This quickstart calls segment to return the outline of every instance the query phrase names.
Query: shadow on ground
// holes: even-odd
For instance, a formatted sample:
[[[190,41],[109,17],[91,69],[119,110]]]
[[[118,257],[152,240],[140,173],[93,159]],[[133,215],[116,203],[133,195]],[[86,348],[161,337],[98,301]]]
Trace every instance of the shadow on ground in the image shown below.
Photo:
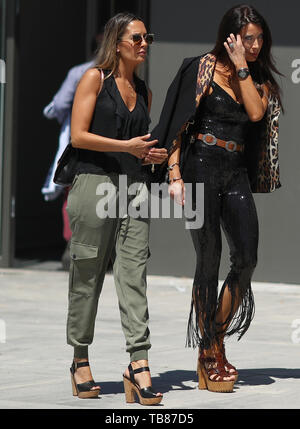
[[[269,385],[275,383],[277,379],[300,379],[300,369],[278,368],[259,368],[255,369],[243,369],[239,370],[239,378],[235,385],[236,387],[241,386],[250,386]],[[163,373],[156,377],[152,377],[152,382],[155,390],[163,393],[174,390],[192,390],[196,388],[198,379],[195,371],[178,370],[174,370]],[[123,382],[111,382],[96,382],[101,385],[102,395],[124,393]],[[195,385],[190,385],[191,383],[195,383]]]
[[[243,369],[239,370],[239,377],[236,385],[245,385],[252,386],[265,385],[269,385],[275,383],[277,379],[289,379],[287,378],[296,379],[300,379],[300,369],[280,368],[262,368],[260,369]]]

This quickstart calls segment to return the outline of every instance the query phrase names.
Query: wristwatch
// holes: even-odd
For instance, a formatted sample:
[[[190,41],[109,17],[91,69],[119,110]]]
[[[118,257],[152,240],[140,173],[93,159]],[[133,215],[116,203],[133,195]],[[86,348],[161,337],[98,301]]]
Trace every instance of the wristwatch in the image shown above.
[[[248,68],[240,68],[237,72],[239,78],[243,80],[247,78],[248,77],[250,73]]]

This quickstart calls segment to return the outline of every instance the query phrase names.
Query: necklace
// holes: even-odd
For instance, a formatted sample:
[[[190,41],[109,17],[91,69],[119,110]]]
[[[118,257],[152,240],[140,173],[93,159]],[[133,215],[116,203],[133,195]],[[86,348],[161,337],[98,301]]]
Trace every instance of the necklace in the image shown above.
[[[126,83],[130,91],[131,96],[134,97],[135,97],[136,93],[134,88],[133,85],[130,84],[129,81],[126,81]]]
[[[124,79],[126,86],[129,88],[131,97],[134,97],[135,99],[136,93],[134,86],[136,85],[130,83],[129,80],[126,80]],[[119,72],[118,71],[115,75],[115,78],[121,78],[121,76]]]

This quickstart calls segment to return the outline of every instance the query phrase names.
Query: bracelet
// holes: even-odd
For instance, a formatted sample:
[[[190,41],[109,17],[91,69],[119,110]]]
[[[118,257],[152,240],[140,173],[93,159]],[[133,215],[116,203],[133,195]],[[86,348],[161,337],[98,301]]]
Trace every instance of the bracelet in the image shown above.
[[[176,162],[172,164],[168,167],[167,168],[168,171],[173,170],[174,166],[177,165],[179,166],[179,164],[180,163]]]
[[[175,178],[169,179],[169,184],[171,184],[176,181],[181,180],[183,179],[180,177],[179,178]]]

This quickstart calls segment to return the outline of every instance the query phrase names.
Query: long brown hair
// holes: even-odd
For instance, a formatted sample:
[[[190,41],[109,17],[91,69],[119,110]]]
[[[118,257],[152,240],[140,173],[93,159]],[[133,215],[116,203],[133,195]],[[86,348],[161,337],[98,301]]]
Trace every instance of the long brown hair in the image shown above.
[[[279,86],[274,77],[272,72],[274,72],[278,75],[283,76],[283,74],[278,71],[271,53],[272,41],[271,32],[265,19],[251,6],[243,4],[235,6],[228,10],[222,19],[219,27],[217,39],[215,46],[212,52],[220,62],[232,69],[233,66],[229,58],[223,43],[227,38],[230,33],[236,34],[240,33],[241,29],[248,24],[251,23],[258,25],[263,29],[263,45],[257,60],[253,63],[248,62],[248,66],[253,80],[260,84],[265,83],[267,84],[271,91],[278,99],[282,108],[281,96],[280,95],[281,91]]]
[[[96,58],[96,66],[105,70],[110,70],[110,73],[105,77],[107,78],[112,75],[117,71],[119,62],[119,58],[117,52],[117,45],[120,41],[125,32],[126,29],[130,22],[135,21],[142,21],[142,19],[129,12],[119,13],[110,19],[106,24],[104,28],[104,33],[99,52]]]

